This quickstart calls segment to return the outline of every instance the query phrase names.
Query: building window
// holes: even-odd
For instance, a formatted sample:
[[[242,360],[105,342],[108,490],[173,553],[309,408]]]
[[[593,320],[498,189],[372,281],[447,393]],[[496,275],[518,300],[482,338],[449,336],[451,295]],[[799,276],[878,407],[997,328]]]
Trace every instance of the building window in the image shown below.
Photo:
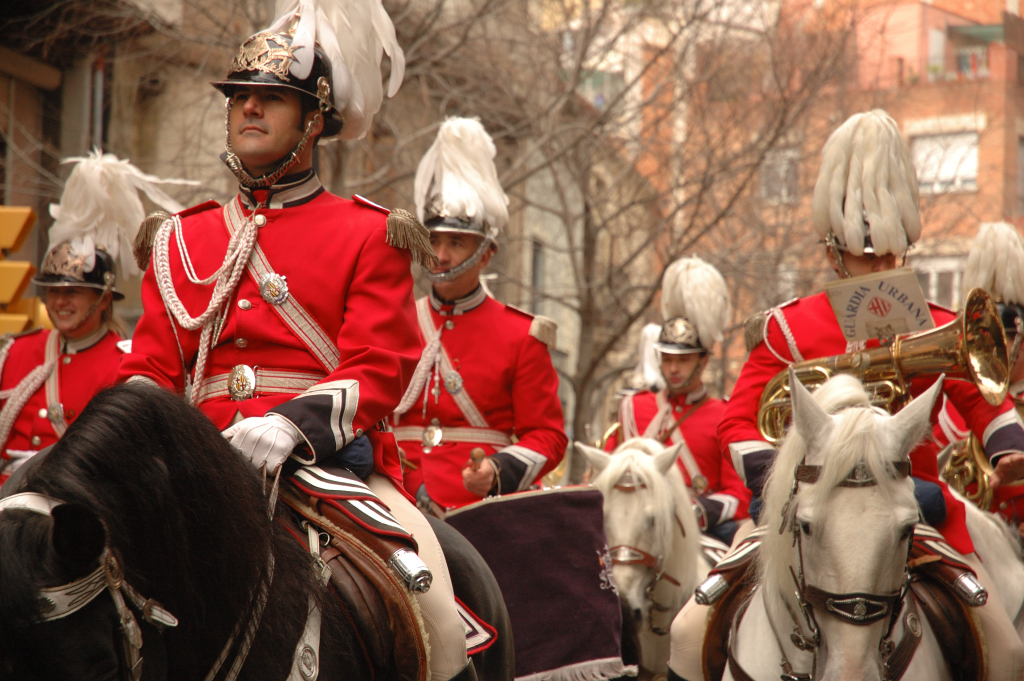
[[[973,131],[956,133],[914,136],[911,140],[911,154],[916,170],[921,192],[931,194],[959,191],[977,191],[978,153],[978,133]]]
[[[985,78],[989,77],[988,45],[975,45],[958,48],[955,53],[957,70],[958,78],[971,79]]]
[[[760,170],[760,195],[763,200],[770,203],[782,203],[791,204],[799,202],[799,154],[798,150],[790,148],[770,151],[766,156]]]
[[[1018,137],[1017,162],[1017,213],[1024,216],[1024,137]]]
[[[531,240],[531,311],[535,314],[540,314],[543,299],[542,292],[544,288],[545,280],[545,250],[543,244],[537,240]]]
[[[925,297],[928,301],[953,310],[957,309],[961,302],[962,275],[965,264],[965,259],[960,257],[926,257],[912,260],[911,265],[917,276]]]

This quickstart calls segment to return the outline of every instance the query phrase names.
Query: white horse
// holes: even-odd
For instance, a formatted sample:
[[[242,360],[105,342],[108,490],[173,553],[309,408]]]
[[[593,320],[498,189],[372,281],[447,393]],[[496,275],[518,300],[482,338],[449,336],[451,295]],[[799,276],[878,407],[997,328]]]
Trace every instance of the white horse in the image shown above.
[[[654,439],[635,438],[622,443],[611,456],[599,449],[576,442],[576,446],[587,458],[598,474],[593,482],[604,495],[605,530],[613,561],[612,571],[620,596],[632,612],[640,627],[641,667],[655,673],[666,673],[669,654],[668,628],[673,618],[711,568],[703,556],[700,531],[682,475],[675,464],[681,445],[666,448]]]
[[[882,662],[895,663],[904,640],[916,640],[903,679],[944,679],[950,677],[927,620],[918,616],[913,605],[901,598],[908,534],[918,513],[907,474],[907,454],[928,426],[928,414],[940,387],[938,383],[893,418],[868,408],[863,388],[851,377],[839,377],[827,383],[813,398],[793,379],[794,427],[781,449],[765,491],[766,533],[760,551],[759,588],[740,620],[730,647],[738,667],[755,679],[779,677],[779,672],[813,674],[814,679],[882,679]],[[968,504],[967,522],[977,553],[987,568],[1000,602],[987,607],[1002,608],[1020,632],[1021,604],[1024,599],[1024,568],[1019,540],[1003,521]],[[897,653],[884,660],[879,650],[891,650],[894,645]],[[883,614],[889,607],[895,609],[896,619]],[[834,416],[827,414],[851,406]]]
[[[808,674],[815,680],[875,681],[889,677],[883,665],[898,659],[880,652],[901,646],[906,635],[916,640],[903,680],[951,678],[928,621],[905,596],[908,547],[919,514],[909,473],[909,453],[928,429],[930,413],[941,381],[892,417],[869,407],[862,385],[850,376],[839,376],[826,383],[814,397],[791,375],[794,426],[782,446],[765,489],[765,533],[759,554],[759,585],[745,610],[740,612],[730,644],[732,662],[754,679],[778,679],[781,674]],[[727,666],[725,679],[737,678]]]

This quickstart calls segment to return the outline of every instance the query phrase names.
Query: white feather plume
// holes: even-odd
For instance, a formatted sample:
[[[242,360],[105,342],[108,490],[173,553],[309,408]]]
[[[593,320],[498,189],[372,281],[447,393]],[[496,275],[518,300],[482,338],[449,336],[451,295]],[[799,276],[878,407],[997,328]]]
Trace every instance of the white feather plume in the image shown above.
[[[813,199],[812,212],[815,230],[823,239],[831,232],[845,249],[856,255],[862,255],[866,236],[869,229],[873,248],[877,254],[901,254],[920,237],[919,194],[916,175],[907,144],[894,120],[883,110],[878,109],[853,115],[830,136],[823,149],[821,165]]]
[[[414,181],[414,195],[418,217],[422,223],[425,211],[434,196],[440,194],[440,209],[447,215],[463,219],[477,226],[486,221],[492,230],[502,230],[508,222],[508,199],[499,182],[495,165],[496,148],[493,141],[477,118],[450,118],[441,125],[435,140],[420,162]]]
[[[659,390],[665,386],[664,378],[661,372],[659,357],[654,345],[657,341],[661,331],[661,325],[651,323],[644,326],[641,330],[638,340],[638,361],[629,381],[633,388]]]
[[[1014,304],[1024,304],[1024,243],[1016,229],[1010,224],[1003,222],[982,223],[972,246],[963,275],[963,285],[964,297],[972,288],[982,288],[1003,302]]]
[[[385,94],[380,69],[383,53],[387,53],[391,61],[391,71],[387,94],[390,98],[396,94],[404,77],[405,67],[404,53],[398,43],[394,26],[380,0],[277,0],[276,7],[277,18],[268,29],[275,32],[294,27],[295,35],[292,43],[295,59],[289,72],[299,80],[308,77],[312,67],[315,43],[319,43],[332,66],[332,96],[335,107],[345,119],[345,125],[339,136],[344,139],[362,138],[370,128],[373,116],[379,110]]]
[[[728,288],[722,275],[715,267],[696,256],[678,259],[666,268],[662,281],[661,312],[666,321],[676,317],[684,317],[696,326],[701,345],[706,349],[712,348],[714,342],[723,340],[723,332],[731,317],[731,306]]]
[[[121,274],[125,276],[134,276],[141,273],[132,254],[132,245],[139,228],[145,217],[145,210],[138,192],[143,192],[156,204],[171,213],[179,212],[184,208],[156,185],[167,184],[196,186],[198,182],[176,179],[164,179],[144,173],[128,161],[94,150],[87,156],[64,159],[63,163],[75,164],[66,182],[59,205],[50,204],[50,214],[55,220],[48,233],[51,249],[66,241],[71,241],[75,252],[85,257],[88,265],[95,262],[95,247],[104,250],[116,261],[120,259]]]

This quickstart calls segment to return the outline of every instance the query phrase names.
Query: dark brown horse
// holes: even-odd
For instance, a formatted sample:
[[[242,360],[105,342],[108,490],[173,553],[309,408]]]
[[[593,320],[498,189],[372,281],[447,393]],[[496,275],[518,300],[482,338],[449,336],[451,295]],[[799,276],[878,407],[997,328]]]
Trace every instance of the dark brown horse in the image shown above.
[[[113,598],[103,593],[66,618],[44,620],[40,589],[67,584],[95,571],[105,551],[117,559],[127,583],[174,615],[180,623],[171,629],[149,624],[138,609],[133,613],[142,631],[142,680],[203,680],[230,639],[233,643],[217,679],[223,679],[232,664],[267,583],[266,603],[238,679],[284,681],[291,672],[297,643],[306,623],[310,602],[318,604],[323,616],[318,664],[320,680],[388,678],[387,670],[369,670],[362,645],[341,605],[318,583],[309,553],[278,522],[268,522],[263,480],[203,415],[167,391],[131,383],[100,393],[45,456],[11,479],[0,496],[31,491],[62,502],[48,515],[15,508],[0,512],[0,680],[58,679],[96,681],[130,678],[123,652],[125,636]],[[500,595],[481,593],[476,608],[503,613]],[[501,678],[501,668],[512,669],[512,661],[494,660],[494,672],[480,677]],[[243,634],[233,634],[241,622]]]

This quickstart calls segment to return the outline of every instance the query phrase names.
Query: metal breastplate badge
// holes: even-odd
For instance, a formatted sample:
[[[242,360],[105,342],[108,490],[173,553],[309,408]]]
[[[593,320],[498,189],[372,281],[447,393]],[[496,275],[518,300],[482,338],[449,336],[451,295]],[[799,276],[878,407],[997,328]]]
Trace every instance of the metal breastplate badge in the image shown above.
[[[287,301],[289,297],[288,285],[284,276],[274,273],[263,275],[259,283],[259,290],[263,299],[270,304],[279,305]]]
[[[463,387],[463,379],[457,371],[453,370],[446,373],[443,380],[446,391],[453,395],[457,394]]]
[[[228,390],[231,399],[235,401],[240,401],[249,399],[253,397],[255,390],[256,377],[253,369],[249,366],[240,364],[233,367],[229,375]]]

